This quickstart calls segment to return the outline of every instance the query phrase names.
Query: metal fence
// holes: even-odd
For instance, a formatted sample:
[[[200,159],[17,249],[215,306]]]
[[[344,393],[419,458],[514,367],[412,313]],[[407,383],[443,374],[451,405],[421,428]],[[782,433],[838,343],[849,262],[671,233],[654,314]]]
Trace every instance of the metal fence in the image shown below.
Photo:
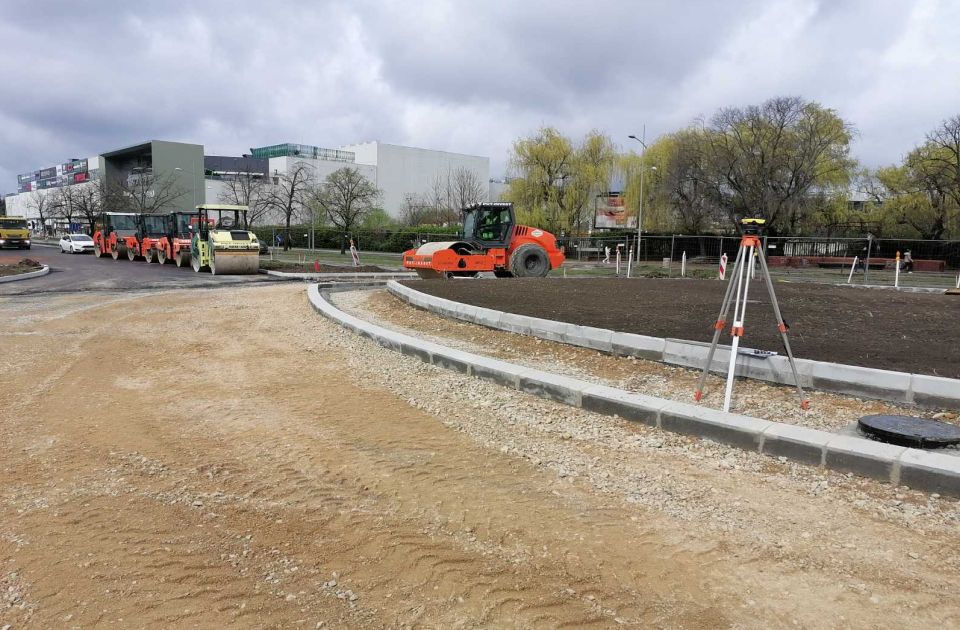
[[[838,283],[926,287],[960,287],[960,241],[936,241],[912,239],[880,239],[870,236],[859,238],[799,237],[766,237],[762,238],[772,275],[783,278]],[[566,238],[562,240],[571,266],[603,267],[615,264],[618,247],[624,270],[627,257],[632,253],[635,263],[648,270],[651,265],[661,270],[660,275],[677,276],[687,269],[701,277],[715,273],[722,255],[726,255],[732,264],[740,243],[740,236],[645,235],[640,240],[639,251],[635,251],[637,241],[636,234],[617,237]],[[912,269],[904,263],[908,250],[912,259]],[[901,258],[899,275],[897,269],[898,252]],[[608,251],[611,262],[605,263]]]
[[[944,287],[957,286],[960,268],[960,241],[935,241],[911,239],[880,239],[870,236],[855,238],[763,236],[762,240],[772,274],[782,278],[837,283]],[[740,243],[740,236],[688,235],[643,235],[636,253],[637,236],[633,234],[616,237],[602,236],[559,238],[558,242],[566,252],[568,269],[578,268],[600,274],[614,267],[618,247],[624,272],[629,253],[642,274],[657,268],[656,275],[678,276],[687,271],[701,277],[714,276],[721,257],[726,254],[732,263]],[[407,230],[355,230],[348,235],[335,228],[292,226],[290,230],[280,227],[254,228],[259,237],[274,246],[311,251],[324,249],[337,250],[351,238],[360,252],[400,253],[426,242],[456,240],[458,235],[451,230],[446,232]],[[908,270],[901,264],[901,275],[896,273],[897,252],[902,256],[910,250],[914,268]],[[608,247],[611,263],[604,263]]]

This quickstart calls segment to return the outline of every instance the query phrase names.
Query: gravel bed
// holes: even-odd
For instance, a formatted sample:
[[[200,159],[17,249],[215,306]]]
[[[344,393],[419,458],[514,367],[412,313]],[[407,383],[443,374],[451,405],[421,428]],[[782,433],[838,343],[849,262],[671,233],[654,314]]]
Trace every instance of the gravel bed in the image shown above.
[[[791,549],[800,541],[819,540],[822,547],[832,550],[830,563],[842,565],[844,555],[874,544],[872,552],[895,557],[912,553],[928,559],[936,552],[901,548],[893,541],[879,543],[860,537],[866,533],[848,531],[853,514],[889,523],[952,532],[960,523],[960,501],[920,492],[737,449],[708,440],[695,439],[562,405],[433,366],[381,347],[371,341],[337,327],[338,334],[324,336],[324,341],[347,349],[350,368],[373,386],[386,387],[412,404],[436,416],[444,425],[465,433],[488,448],[523,458],[537,466],[550,469],[564,482],[586,484],[631,503],[664,512],[680,520],[694,522],[712,530],[732,533],[786,561],[791,561]],[[364,302],[370,294],[340,293],[333,295],[339,308]],[[774,497],[782,492],[798,493],[811,501],[804,505]]]
[[[691,403],[699,371],[628,357],[618,357],[590,350],[516,334],[492,330],[473,324],[444,318],[411,306],[382,290],[336,293],[333,297],[334,303],[354,315],[377,321],[380,325],[462,350],[659,398]],[[917,415],[955,423],[960,422],[956,413],[948,410],[929,409],[815,391],[807,391],[812,403],[810,411],[800,410],[796,389],[753,380],[738,380],[735,386],[731,411],[750,416],[830,431],[856,432],[856,422],[861,416],[873,414]],[[722,407],[724,377],[710,375],[701,405],[713,408]]]

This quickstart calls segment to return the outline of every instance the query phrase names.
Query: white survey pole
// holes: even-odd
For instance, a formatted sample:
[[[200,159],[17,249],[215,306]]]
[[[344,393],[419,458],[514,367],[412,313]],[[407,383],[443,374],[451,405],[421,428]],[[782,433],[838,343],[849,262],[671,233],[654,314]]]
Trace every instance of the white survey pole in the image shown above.
[[[631,268],[633,251],[631,247],[628,251],[627,264],[627,272],[626,274],[629,279],[631,276]]]
[[[900,264],[901,256],[898,250],[896,254],[895,265],[895,288],[899,288]]]
[[[621,249],[619,245],[618,245],[616,249],[616,275],[619,276],[620,274]]]
[[[749,279],[755,265],[754,248],[752,244],[748,249],[746,257],[750,270],[745,271],[743,263],[737,267],[737,283],[734,318],[732,331],[733,331],[730,353],[727,378],[724,397],[723,411],[728,412],[730,408],[739,341],[742,334],[746,308],[748,300],[748,293],[750,284]],[[743,299],[741,303],[741,288],[742,289]]]
[[[859,259],[858,256],[855,256],[852,264],[847,283],[850,284],[852,283],[852,279],[857,263]]]
[[[681,277],[685,277],[686,263],[686,253],[685,250],[682,254],[681,263]]]

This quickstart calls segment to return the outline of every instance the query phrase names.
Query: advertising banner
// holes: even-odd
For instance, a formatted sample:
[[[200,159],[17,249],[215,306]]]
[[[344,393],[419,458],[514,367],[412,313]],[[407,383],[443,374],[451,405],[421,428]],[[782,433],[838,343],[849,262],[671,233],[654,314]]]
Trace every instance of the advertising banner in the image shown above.
[[[623,198],[620,193],[613,192],[605,195],[599,195],[595,200],[595,208],[596,212],[594,226],[597,229],[630,228],[636,228],[636,216],[628,216]]]

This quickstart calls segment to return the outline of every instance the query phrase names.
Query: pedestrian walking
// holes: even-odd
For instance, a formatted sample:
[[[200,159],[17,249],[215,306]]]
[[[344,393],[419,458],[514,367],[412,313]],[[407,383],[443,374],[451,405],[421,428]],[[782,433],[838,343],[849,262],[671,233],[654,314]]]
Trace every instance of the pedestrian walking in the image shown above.
[[[907,249],[904,253],[903,262],[903,270],[907,272],[912,274],[913,262],[911,250]]]
[[[607,244],[604,248],[605,257],[603,261],[603,263],[609,264],[610,262],[610,248]]]

